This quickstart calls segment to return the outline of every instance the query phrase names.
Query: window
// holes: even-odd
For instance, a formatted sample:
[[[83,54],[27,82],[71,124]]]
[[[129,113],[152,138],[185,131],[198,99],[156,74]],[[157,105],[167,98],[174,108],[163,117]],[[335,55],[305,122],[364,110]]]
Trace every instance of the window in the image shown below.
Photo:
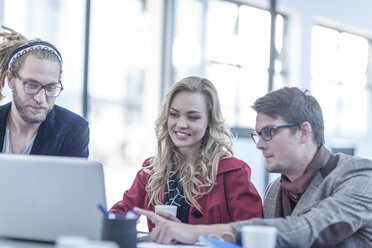
[[[369,113],[368,109],[370,93],[367,82],[369,53],[371,54],[369,42],[367,39],[361,36],[317,25],[313,27],[312,34],[311,73],[311,86],[313,95],[319,100],[323,110],[325,125],[326,136],[351,137],[359,137],[367,135]]]
[[[90,100],[88,117],[91,130],[91,155],[105,164],[106,187],[108,192],[107,199],[109,206],[121,199],[124,191],[130,187],[137,173],[145,159],[155,154],[156,145],[153,125],[160,107],[160,80],[161,28],[161,6],[158,1],[113,0],[102,1],[94,0],[91,5],[91,23],[89,69],[89,96]]]
[[[32,0],[34,1],[26,0],[15,1],[9,0],[4,0],[4,25],[24,35],[29,39],[40,38],[55,44],[60,51],[64,60],[62,80],[65,89],[56,100],[56,104],[61,105],[77,113],[82,114],[82,93],[83,83],[82,83],[84,47],[84,38],[85,18],[83,13],[85,13],[85,1],[81,0]],[[11,92],[6,92],[7,97],[11,96]]]
[[[255,122],[255,113],[250,109],[255,99],[267,93],[268,87],[268,72],[270,60],[270,26],[271,18],[270,11],[230,1],[213,0],[205,1],[185,1],[179,0],[175,8],[175,33],[173,49],[174,83],[187,75],[198,75],[206,77],[214,83],[218,90],[224,115],[231,127],[252,128]],[[275,88],[281,87],[283,83],[282,72],[282,50],[284,27],[284,19],[283,15],[277,15],[276,24],[276,51]],[[189,18],[192,12],[193,18]]]

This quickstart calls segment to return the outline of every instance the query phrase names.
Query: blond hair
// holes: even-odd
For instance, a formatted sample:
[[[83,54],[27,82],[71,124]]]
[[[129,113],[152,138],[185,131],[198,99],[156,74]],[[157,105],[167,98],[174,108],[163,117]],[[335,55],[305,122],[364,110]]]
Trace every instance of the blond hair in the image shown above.
[[[200,206],[197,202],[197,198],[201,197],[211,192],[216,183],[219,161],[224,157],[228,157],[232,156],[232,135],[222,115],[217,91],[213,84],[207,79],[196,77],[188,77],[173,85],[166,96],[163,103],[161,111],[155,123],[155,130],[157,138],[157,153],[151,166],[144,169],[150,176],[146,189],[149,193],[150,199],[149,203],[161,204],[161,192],[170,174],[172,167],[172,161],[177,163],[175,170],[181,180],[186,201],[196,207],[199,211],[203,212]],[[207,106],[209,125],[203,138],[201,147],[198,153],[192,159],[185,160],[181,155],[169,136],[167,122],[171,103],[176,94],[184,91],[193,93],[200,92],[205,98]]]

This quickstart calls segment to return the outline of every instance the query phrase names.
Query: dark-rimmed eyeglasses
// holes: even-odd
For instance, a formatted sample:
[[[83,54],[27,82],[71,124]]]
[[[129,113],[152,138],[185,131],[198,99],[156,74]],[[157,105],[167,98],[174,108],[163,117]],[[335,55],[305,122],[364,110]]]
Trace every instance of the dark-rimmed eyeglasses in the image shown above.
[[[257,132],[255,131],[251,132],[251,137],[254,143],[257,144],[259,140],[260,135],[264,141],[271,141],[275,133],[275,130],[281,128],[292,127],[296,126],[296,125],[292,123],[287,123],[289,124],[279,125],[280,126],[266,127],[261,130],[262,131]]]
[[[43,88],[47,97],[56,97],[60,94],[63,89],[63,86],[61,82],[60,82],[57,84],[53,84],[43,85],[37,82],[27,82],[22,79],[16,72],[12,72],[23,85],[24,92],[31,95],[35,95],[39,93]]]

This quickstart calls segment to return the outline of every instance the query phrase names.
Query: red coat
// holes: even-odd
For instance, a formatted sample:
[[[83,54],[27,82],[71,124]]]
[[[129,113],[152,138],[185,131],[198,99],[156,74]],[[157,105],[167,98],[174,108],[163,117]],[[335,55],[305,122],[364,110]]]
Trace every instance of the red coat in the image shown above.
[[[210,193],[197,200],[204,213],[203,215],[191,204],[188,218],[190,224],[209,224],[226,223],[258,217],[262,219],[262,201],[256,189],[250,180],[251,172],[250,167],[244,162],[236,158],[233,157],[220,160],[216,182],[218,182]],[[148,192],[146,192],[145,187],[150,176],[141,169],[137,174],[135,179],[130,189],[124,192],[123,199],[115,204],[110,211],[125,213],[134,207],[138,207],[154,211],[154,204],[148,206],[149,198]],[[149,158],[143,163],[143,167],[149,166],[153,158]],[[155,226],[148,220],[149,231]]]

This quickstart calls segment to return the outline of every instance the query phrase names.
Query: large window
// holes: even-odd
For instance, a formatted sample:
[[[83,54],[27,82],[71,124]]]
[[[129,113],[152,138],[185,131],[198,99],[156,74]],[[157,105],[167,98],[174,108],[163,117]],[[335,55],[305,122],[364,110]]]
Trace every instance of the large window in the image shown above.
[[[54,44],[60,51],[64,60],[62,80],[65,89],[57,99],[56,103],[80,114],[82,113],[82,97],[83,79],[82,75],[83,69],[85,16],[84,18],[85,8],[85,1],[81,0],[19,0],[15,1],[11,0],[4,0],[4,25],[21,33],[30,39],[39,38],[46,40]],[[10,91],[5,93],[7,97],[11,96]]]
[[[254,7],[233,1],[213,0],[206,1],[192,0],[185,1],[179,0],[175,7],[175,31],[173,49],[174,82],[179,80],[183,77],[192,74],[204,76],[212,81],[219,90],[223,113],[232,127],[247,128],[253,128],[255,121],[255,115],[250,107],[255,99],[265,94],[268,90],[268,72],[270,61],[270,44],[271,18],[269,10]],[[275,56],[276,63],[274,89],[283,85],[282,68],[283,61],[282,50],[284,27],[284,19],[283,15],[277,15],[276,21]],[[193,18],[189,19],[191,14]]]
[[[369,109],[370,87],[368,87],[368,80],[367,75],[371,75],[372,71],[368,64],[371,54],[371,48],[370,41],[361,36],[317,25],[313,27],[312,34],[311,73],[312,80],[311,85],[314,96],[318,98],[322,108],[326,127],[325,131],[327,136],[348,137],[361,137],[367,135],[369,115],[370,113]]]
[[[103,162],[105,166],[108,205],[110,205],[121,199],[123,191],[129,188],[144,159],[155,154],[155,138],[153,125],[160,106],[160,70],[162,6],[158,1],[120,0],[93,0],[91,7],[91,24],[89,70],[89,96],[90,102],[88,115],[91,131],[91,151],[93,157]]]

